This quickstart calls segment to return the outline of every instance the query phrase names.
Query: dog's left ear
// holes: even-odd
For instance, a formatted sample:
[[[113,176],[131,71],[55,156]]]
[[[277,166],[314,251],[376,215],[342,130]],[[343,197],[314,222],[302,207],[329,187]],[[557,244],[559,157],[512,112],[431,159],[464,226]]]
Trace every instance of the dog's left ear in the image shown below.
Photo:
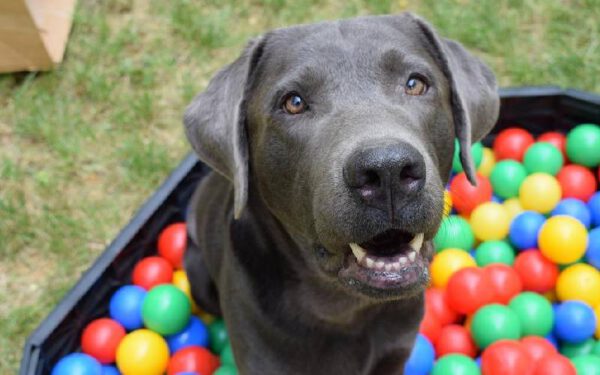
[[[460,145],[460,159],[467,177],[472,184],[476,185],[475,167],[471,154],[471,144],[480,140],[490,131],[495,124],[499,113],[499,98],[497,90],[497,83],[494,75],[484,63],[468,52],[457,42],[438,37],[434,29],[426,22],[417,16],[409,14],[419,29],[421,34],[448,81],[450,89],[450,97],[456,136]]]
[[[248,140],[246,126],[246,107],[247,95],[253,81],[254,72],[264,48],[266,38],[263,37],[250,41],[242,54],[232,63],[217,73],[211,80],[205,91],[196,96],[186,110],[184,117],[185,132],[194,150],[202,160],[216,171],[231,181],[234,187],[234,217],[238,220],[247,201],[248,191]]]

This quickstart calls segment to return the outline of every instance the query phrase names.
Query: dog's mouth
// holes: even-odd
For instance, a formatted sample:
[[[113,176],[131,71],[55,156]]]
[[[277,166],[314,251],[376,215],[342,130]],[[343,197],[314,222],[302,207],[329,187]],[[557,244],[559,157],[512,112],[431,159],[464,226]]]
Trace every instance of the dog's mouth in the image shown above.
[[[427,265],[427,257],[423,255],[424,241],[424,233],[411,233],[396,229],[390,229],[378,234],[367,241],[360,243],[352,243],[348,245],[350,249],[345,259],[345,263],[339,274],[341,279],[351,286],[369,294],[379,296],[399,295],[409,290],[424,286],[428,280]]]

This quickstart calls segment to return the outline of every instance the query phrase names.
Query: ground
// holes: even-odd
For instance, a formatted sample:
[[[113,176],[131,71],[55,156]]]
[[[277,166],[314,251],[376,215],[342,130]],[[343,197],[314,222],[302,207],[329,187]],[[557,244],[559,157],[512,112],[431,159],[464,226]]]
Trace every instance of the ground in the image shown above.
[[[328,1],[306,0],[224,0],[172,0],[79,0],[64,63],[53,72],[41,73],[0,75],[0,374],[14,373],[18,369],[23,343],[27,337],[126,223],[141,204],[190,150],[183,136],[181,121],[183,109],[195,93],[203,89],[214,72],[237,55],[247,39],[268,29],[293,24],[367,14],[389,13],[412,10],[427,18],[445,36],[459,40],[493,68],[502,86],[552,84],[600,93],[600,0],[399,0],[338,0]]]

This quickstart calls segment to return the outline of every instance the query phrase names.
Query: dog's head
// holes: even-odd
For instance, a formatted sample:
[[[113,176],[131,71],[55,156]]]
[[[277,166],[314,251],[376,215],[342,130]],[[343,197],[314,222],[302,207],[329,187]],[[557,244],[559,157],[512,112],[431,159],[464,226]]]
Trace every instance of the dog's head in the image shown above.
[[[460,158],[469,180],[476,180],[469,146],[488,132],[497,118],[499,103],[495,78],[488,68],[455,42],[439,38],[429,25],[414,15],[406,13],[396,16],[367,17],[275,30],[251,42],[241,56],[214,77],[205,91],[195,98],[185,114],[186,133],[200,158],[232,182],[235,190],[234,207],[236,219],[241,216],[250,194],[256,194],[290,234],[311,245],[301,256],[314,276],[348,286],[347,291],[371,298],[398,298],[422,290],[428,280],[427,264],[432,252],[431,241],[442,218],[444,185],[449,177],[456,136],[461,147]]]

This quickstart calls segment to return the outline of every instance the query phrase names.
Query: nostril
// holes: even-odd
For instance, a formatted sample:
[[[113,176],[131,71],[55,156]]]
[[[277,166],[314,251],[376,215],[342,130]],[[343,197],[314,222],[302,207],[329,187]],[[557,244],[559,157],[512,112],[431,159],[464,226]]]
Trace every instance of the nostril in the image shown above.
[[[373,170],[368,170],[363,173],[363,177],[361,182],[361,186],[363,187],[367,187],[374,188],[380,187],[381,183],[380,178],[377,172]]]
[[[400,172],[400,180],[405,183],[409,184],[416,181],[421,179],[422,177],[420,172],[416,166],[412,165],[406,165]]]

